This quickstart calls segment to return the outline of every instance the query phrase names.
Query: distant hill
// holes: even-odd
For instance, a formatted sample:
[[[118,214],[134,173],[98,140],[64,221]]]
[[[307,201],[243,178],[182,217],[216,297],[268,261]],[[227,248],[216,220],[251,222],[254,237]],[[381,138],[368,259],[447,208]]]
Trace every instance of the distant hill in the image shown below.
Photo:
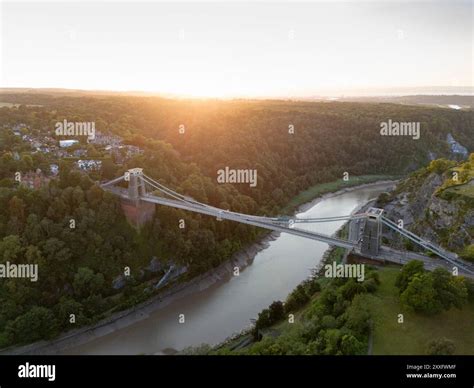
[[[412,105],[431,105],[455,109],[472,109],[474,106],[474,96],[470,95],[411,95],[407,96],[389,96],[367,97],[350,97],[338,99],[341,101],[348,101],[388,103],[392,103]]]

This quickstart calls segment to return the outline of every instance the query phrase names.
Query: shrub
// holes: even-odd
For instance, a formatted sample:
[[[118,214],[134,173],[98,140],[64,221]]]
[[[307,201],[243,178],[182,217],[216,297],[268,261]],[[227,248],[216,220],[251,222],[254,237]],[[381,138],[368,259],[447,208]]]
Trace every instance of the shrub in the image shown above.
[[[439,339],[430,341],[427,346],[427,354],[430,355],[452,355],[455,351],[455,347],[454,343],[450,340],[446,338],[441,338]]]

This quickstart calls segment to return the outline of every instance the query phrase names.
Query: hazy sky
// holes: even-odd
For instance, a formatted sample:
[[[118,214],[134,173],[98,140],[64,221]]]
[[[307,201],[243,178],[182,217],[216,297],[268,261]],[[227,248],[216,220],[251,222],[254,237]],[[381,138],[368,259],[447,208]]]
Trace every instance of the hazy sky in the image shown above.
[[[383,1],[361,2],[308,2],[212,3],[60,2],[4,2],[1,6],[1,87],[45,87],[120,90],[139,90],[199,96],[305,96],[349,91],[361,88],[439,86],[473,86],[473,2],[445,0],[436,2],[403,2]]]

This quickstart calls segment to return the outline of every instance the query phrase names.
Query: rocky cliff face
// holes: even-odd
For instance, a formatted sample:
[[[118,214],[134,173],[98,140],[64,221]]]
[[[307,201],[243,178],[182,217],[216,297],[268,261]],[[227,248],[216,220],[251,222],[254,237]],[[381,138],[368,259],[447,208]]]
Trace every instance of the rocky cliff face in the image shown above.
[[[379,199],[377,206],[384,208],[386,216],[396,222],[402,219],[405,228],[430,241],[439,244],[452,251],[461,252],[466,246],[474,243],[474,208],[471,202],[465,200],[461,197],[446,199],[437,193],[438,188],[443,184],[444,179],[441,174],[424,172],[401,182],[392,194]],[[402,241],[393,233],[385,231],[386,235],[391,240],[395,239],[395,245],[403,245]]]

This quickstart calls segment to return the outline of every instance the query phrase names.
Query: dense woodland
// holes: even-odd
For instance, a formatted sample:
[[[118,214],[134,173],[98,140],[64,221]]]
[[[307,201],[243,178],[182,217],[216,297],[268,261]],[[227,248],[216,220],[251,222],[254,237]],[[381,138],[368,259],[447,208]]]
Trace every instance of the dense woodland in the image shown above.
[[[116,177],[131,167],[142,167],[149,176],[178,191],[206,203],[235,211],[254,214],[277,214],[298,192],[316,184],[340,179],[346,170],[351,176],[371,174],[404,174],[426,164],[430,153],[449,158],[449,148],[445,140],[448,133],[470,150],[474,150],[473,112],[405,106],[392,104],[320,103],[276,101],[226,101],[172,100],[154,97],[96,96],[63,96],[32,94],[4,94],[0,101],[22,105],[0,108],[0,262],[39,263],[39,281],[34,283],[24,279],[0,281],[0,347],[53,337],[62,331],[95,321],[107,314],[135,304],[149,297],[150,274],[143,270],[154,256],[189,266],[188,278],[219,265],[243,246],[255,241],[261,231],[251,227],[162,207],[158,207],[154,220],[139,231],[131,227],[123,216],[118,199],[100,189],[96,182]],[[14,173],[40,168],[46,171],[50,162],[48,155],[32,152],[10,129],[16,123],[24,123],[38,133],[53,132],[54,123],[66,118],[70,121],[94,121],[98,131],[119,135],[129,144],[137,145],[145,151],[120,166],[106,159],[99,174],[88,175],[75,170],[69,161],[59,161],[60,175],[38,191],[19,187],[13,180]],[[247,184],[217,184],[216,171],[225,167],[257,169],[259,182],[254,189]],[[380,136],[380,121],[421,121],[421,138]],[[112,287],[113,280],[122,273],[126,265],[133,270],[125,288],[119,291]],[[71,312],[78,317],[74,327],[68,322]],[[178,219],[186,219],[186,229],[178,229]],[[69,227],[71,217],[77,222],[74,230]],[[294,125],[294,133],[289,133],[289,125]],[[180,125],[184,125],[184,133],[179,132]]]

